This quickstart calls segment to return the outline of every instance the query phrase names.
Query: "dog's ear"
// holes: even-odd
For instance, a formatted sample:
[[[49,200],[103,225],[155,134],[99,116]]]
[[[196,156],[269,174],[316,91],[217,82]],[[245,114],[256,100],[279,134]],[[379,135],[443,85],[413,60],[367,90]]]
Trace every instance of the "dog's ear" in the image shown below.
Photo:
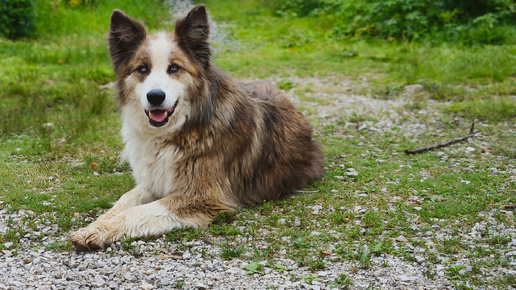
[[[211,54],[208,41],[209,31],[209,27],[208,18],[205,6],[201,5],[197,5],[191,10],[185,18],[176,20],[175,29],[175,34],[178,40],[179,45],[184,49],[192,52],[196,58],[206,68],[209,64]]]
[[[146,35],[145,27],[138,21],[130,17],[122,11],[117,9],[112,12],[111,18],[110,31],[108,39],[109,43],[111,58],[117,74],[120,72],[121,67],[121,63],[125,61],[132,56],[132,55],[145,39]]]

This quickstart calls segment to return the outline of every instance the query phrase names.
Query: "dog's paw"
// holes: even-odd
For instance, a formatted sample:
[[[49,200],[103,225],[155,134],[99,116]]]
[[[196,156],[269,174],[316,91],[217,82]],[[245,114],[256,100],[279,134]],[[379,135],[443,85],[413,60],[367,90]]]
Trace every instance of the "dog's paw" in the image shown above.
[[[111,244],[112,242],[113,233],[111,233],[104,227],[100,227],[94,224],[93,224],[85,228],[82,228],[75,232],[71,233],[70,238],[73,245],[77,251],[91,251],[101,249]]]

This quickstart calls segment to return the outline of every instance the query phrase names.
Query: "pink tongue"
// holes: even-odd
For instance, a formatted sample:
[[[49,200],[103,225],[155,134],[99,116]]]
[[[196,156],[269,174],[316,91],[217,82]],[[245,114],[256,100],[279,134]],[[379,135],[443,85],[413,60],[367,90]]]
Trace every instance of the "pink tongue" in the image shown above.
[[[163,110],[153,110],[149,112],[149,115],[152,120],[156,122],[163,122],[167,117],[167,112]]]

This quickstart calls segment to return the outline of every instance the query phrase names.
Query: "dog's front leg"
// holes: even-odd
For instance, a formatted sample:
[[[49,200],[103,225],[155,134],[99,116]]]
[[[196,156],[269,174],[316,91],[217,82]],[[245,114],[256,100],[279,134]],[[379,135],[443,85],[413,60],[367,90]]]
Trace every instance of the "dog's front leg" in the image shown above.
[[[143,188],[138,186],[121,196],[120,198],[114,205],[110,210],[100,216],[97,221],[111,218],[116,215],[125,210],[132,207],[148,203],[157,200],[150,192]]]
[[[103,248],[118,240],[125,235],[129,237],[138,237],[157,236],[168,232],[175,228],[194,227],[192,228],[205,227],[216,217],[219,212],[230,212],[234,210],[236,205],[231,202],[223,202],[216,200],[199,199],[188,197],[168,196],[162,199],[142,205],[131,207],[108,219],[100,220],[91,224],[91,225],[72,234],[72,242],[76,249],[80,251],[86,251]]]
[[[111,209],[102,215],[94,222],[87,227],[79,229],[78,231],[71,233],[70,238],[72,243],[79,251],[88,251],[104,247],[95,241],[105,239],[97,235],[106,236],[110,232],[115,232],[116,224],[110,221],[116,216],[127,209],[154,201],[155,199],[151,193],[141,187],[137,186],[137,187],[123,195],[114,205]]]

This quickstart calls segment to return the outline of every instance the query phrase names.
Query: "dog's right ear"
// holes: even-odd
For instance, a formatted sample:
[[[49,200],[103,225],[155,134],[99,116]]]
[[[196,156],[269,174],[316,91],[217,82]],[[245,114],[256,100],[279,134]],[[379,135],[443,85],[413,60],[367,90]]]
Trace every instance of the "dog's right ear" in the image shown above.
[[[109,38],[108,37],[111,57],[117,75],[120,73],[121,63],[125,61],[132,56],[132,55],[145,39],[146,35],[145,27],[138,21],[130,17],[121,10],[115,9],[111,16],[111,20]]]

